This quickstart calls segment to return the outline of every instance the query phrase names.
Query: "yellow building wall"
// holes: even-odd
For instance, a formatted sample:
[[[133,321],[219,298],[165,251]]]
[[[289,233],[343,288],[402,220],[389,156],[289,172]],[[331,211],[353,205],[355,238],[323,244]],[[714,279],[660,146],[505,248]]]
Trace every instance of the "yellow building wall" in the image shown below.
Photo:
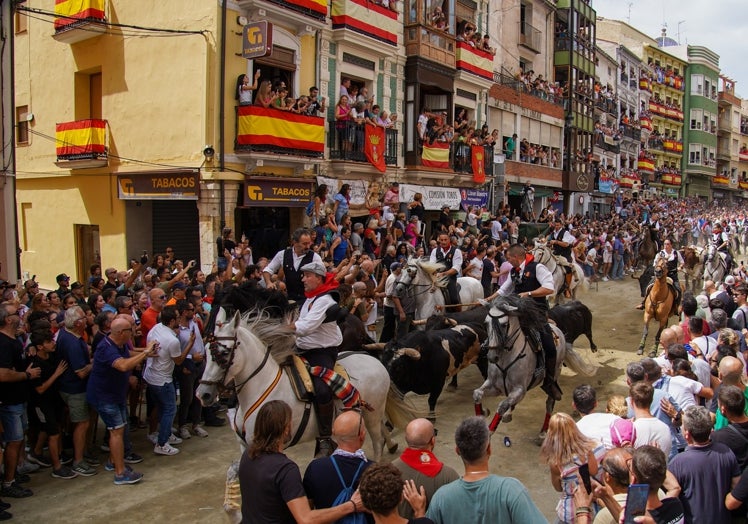
[[[110,28],[111,33],[73,44],[53,40],[53,19],[35,15],[28,18],[28,31],[16,35],[15,51],[16,71],[16,106],[27,105],[33,116],[29,145],[17,148],[18,189],[17,200],[22,271],[36,275],[43,287],[57,287],[53,276],[65,271],[75,278],[75,255],[74,224],[99,224],[102,266],[127,267],[124,204],[117,198],[116,173],[151,171],[179,167],[199,167],[203,160],[202,150],[206,144],[213,144],[218,124],[217,105],[218,80],[217,43],[221,7],[215,2],[185,2],[181,0],[163,0],[156,2],[111,0],[106,3],[108,22],[150,27],[206,32],[202,34],[168,36],[143,32],[125,28]],[[108,121],[109,163],[108,168],[72,171],[55,166],[55,124],[89,117],[88,74],[98,72],[102,75],[101,117]],[[23,5],[52,12],[54,0],[32,0]],[[228,73],[227,85],[233,83]]]

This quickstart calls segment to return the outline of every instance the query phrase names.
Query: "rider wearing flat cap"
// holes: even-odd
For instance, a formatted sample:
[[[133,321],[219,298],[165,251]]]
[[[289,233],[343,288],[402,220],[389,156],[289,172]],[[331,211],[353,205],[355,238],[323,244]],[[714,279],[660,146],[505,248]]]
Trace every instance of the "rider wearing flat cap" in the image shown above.
[[[330,310],[338,308],[338,283],[333,274],[328,274],[323,262],[314,261],[300,267],[304,289],[305,300],[300,309],[298,318],[292,326],[296,332],[296,345],[301,356],[308,362],[309,366],[320,366],[330,370],[334,369],[338,353],[338,347],[343,341],[342,333],[335,320],[336,315],[329,315]],[[331,438],[334,413],[334,401],[331,387],[319,377],[312,375],[315,393],[314,402],[317,419],[319,434],[315,456],[329,456],[334,449]]]

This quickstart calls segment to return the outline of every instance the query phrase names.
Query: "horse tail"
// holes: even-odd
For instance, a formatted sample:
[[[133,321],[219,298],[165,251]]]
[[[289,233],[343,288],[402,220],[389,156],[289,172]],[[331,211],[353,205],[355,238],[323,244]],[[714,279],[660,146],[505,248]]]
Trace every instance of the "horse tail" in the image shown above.
[[[387,418],[393,426],[404,430],[408,423],[414,419],[423,417],[426,415],[415,406],[411,400],[406,400],[404,395],[394,384],[390,384],[390,387],[388,391],[385,412]]]
[[[580,375],[588,377],[594,376],[597,371],[597,367],[587,361],[578,353],[574,349],[571,344],[567,344],[566,350],[564,358],[564,362],[571,370]]]

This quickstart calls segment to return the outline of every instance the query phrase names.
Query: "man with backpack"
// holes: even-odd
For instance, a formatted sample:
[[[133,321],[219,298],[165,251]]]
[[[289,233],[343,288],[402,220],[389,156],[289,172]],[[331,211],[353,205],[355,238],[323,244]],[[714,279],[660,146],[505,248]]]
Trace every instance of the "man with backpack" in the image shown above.
[[[313,507],[319,509],[337,506],[350,499],[357,487],[365,469],[375,463],[366,459],[362,446],[367,436],[362,414],[356,410],[348,410],[340,414],[334,421],[332,435],[338,447],[330,457],[317,458],[308,465],[303,478],[304,489]],[[373,522],[373,518],[362,513],[353,513],[338,521],[347,524],[362,524],[366,522]]]

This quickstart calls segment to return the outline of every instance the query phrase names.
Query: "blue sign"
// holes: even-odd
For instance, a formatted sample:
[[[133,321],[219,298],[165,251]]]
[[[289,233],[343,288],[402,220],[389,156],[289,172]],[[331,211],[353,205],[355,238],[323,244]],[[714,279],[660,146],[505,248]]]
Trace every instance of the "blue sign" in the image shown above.
[[[488,200],[489,192],[485,189],[475,189],[464,188],[460,189],[461,207],[466,212],[469,205],[479,209],[480,208],[488,205]]]

